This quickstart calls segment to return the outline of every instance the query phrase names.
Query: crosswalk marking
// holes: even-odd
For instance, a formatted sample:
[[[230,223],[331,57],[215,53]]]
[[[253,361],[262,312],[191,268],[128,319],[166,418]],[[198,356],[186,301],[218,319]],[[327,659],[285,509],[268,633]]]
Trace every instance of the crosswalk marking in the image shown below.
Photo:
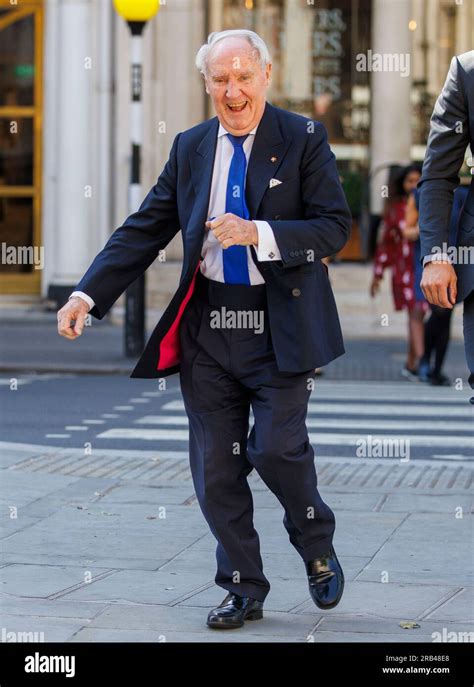
[[[170,429],[119,428],[114,428],[97,435],[97,439],[140,439],[148,441],[164,440],[169,441],[188,441],[188,430]],[[463,437],[458,436],[422,435],[409,435],[405,433],[397,436],[389,435],[389,439],[398,439],[409,440],[411,447],[444,447],[473,448],[473,436]],[[369,435],[376,439],[383,436],[370,432],[361,432],[356,434],[336,433],[318,433],[308,432],[310,442],[318,446],[327,445],[354,446]],[[386,434],[382,438],[387,438]]]
[[[408,442],[412,452],[417,449],[419,458],[431,454],[433,459],[468,460],[474,453],[474,409],[468,402],[469,390],[458,391],[453,388],[437,388],[405,383],[351,382],[318,381],[309,401],[306,423],[310,440],[317,455],[350,456],[361,443],[375,441],[402,443]],[[147,392],[148,398],[161,397],[153,403],[153,413],[133,415],[128,417],[121,415],[115,426],[103,429],[95,438],[103,445],[112,440],[143,442],[150,445],[154,442],[159,451],[163,447],[175,454],[174,447],[185,454],[188,440],[188,420],[182,398],[159,392]],[[255,420],[250,410],[250,428]]]
[[[381,402],[376,405],[359,400],[355,402],[347,399],[342,402],[314,403],[310,401],[308,405],[308,413],[332,414],[337,415],[365,415],[372,416],[376,415],[419,416],[442,417],[453,417],[458,416],[468,418],[474,423],[474,407],[464,404],[458,407],[434,406],[426,404],[410,405],[401,400],[399,404]],[[175,400],[162,405],[162,411],[184,411],[184,403],[180,400]]]
[[[101,433],[97,435],[97,439],[118,439],[140,439],[147,440],[188,441],[188,430],[156,429],[117,428],[114,428]]]
[[[380,429],[395,430],[420,430],[433,431],[433,421],[427,420],[395,420],[385,419],[379,420],[370,418],[363,421],[361,419],[331,418],[318,419],[309,417],[306,422],[307,428],[318,428],[357,429],[365,427],[371,430]],[[147,425],[188,426],[188,419],[186,415],[151,415],[135,420],[134,424]],[[449,421],[449,430],[473,432],[473,424],[471,420],[461,421]]]

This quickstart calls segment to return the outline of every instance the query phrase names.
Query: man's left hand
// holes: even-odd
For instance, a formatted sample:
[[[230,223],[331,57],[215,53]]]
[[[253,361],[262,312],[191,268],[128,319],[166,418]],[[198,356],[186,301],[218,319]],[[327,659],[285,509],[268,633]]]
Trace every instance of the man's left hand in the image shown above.
[[[258,245],[258,232],[256,224],[252,221],[244,219],[231,213],[226,213],[214,219],[206,222],[206,228],[212,231],[221,244],[222,248],[225,249],[233,245]]]

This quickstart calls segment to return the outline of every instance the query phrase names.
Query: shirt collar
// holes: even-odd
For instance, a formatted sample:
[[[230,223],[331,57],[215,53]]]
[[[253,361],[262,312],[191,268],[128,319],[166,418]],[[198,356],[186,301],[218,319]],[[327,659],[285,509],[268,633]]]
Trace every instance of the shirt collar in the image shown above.
[[[229,132],[223,126],[219,121],[219,124],[218,137],[224,136],[228,134]],[[255,135],[258,127],[258,123],[249,133],[249,135]]]

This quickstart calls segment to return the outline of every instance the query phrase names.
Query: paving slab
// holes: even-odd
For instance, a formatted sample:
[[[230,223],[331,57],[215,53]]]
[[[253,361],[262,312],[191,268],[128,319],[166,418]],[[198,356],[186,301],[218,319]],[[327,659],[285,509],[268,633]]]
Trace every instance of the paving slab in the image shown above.
[[[91,619],[107,607],[107,604],[82,602],[83,601],[70,601],[62,598],[48,599],[13,596],[2,593],[0,595],[0,607],[2,614],[22,616],[39,616],[63,618],[78,618]]]
[[[117,571],[110,575],[84,585],[63,595],[63,598],[75,600],[109,602],[126,602],[144,604],[171,604],[210,585],[214,585],[214,580],[207,575],[196,572],[171,572],[131,570]]]
[[[459,588],[452,586],[430,585],[406,585],[394,583],[382,583],[359,581],[350,581],[345,584],[344,594],[338,606],[330,611],[331,615],[352,614],[360,614],[369,617],[390,618],[404,620],[412,620],[418,617],[434,605],[446,600],[455,594]],[[314,605],[311,601],[307,601],[296,611],[302,613],[313,613]]]
[[[206,637],[210,634],[220,634],[208,629],[205,623],[207,616],[214,604],[201,608],[179,605],[173,607],[161,606],[126,605],[119,604],[109,606],[94,618],[88,625],[88,629],[126,629],[135,631],[140,630],[162,633],[167,636],[169,632],[186,633],[201,633]],[[321,619],[320,614],[316,614],[313,618],[301,615],[273,612],[265,608],[263,620],[245,623],[245,632],[264,637],[268,635],[290,639],[295,636],[302,638],[307,637]]]
[[[4,627],[6,632],[22,633],[28,633],[29,638],[33,632],[33,642],[66,642],[77,632],[87,624],[88,620],[81,618],[61,618],[29,615],[28,617],[22,616],[2,614],[2,627]]]

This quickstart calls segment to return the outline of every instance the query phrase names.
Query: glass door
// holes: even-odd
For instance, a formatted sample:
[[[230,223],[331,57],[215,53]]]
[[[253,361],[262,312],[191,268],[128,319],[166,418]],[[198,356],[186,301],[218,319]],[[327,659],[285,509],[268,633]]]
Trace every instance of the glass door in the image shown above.
[[[36,294],[40,292],[42,263],[41,232],[41,137],[42,89],[43,1],[31,0],[12,5],[10,0],[0,0],[0,258],[0,293],[17,294]]]

